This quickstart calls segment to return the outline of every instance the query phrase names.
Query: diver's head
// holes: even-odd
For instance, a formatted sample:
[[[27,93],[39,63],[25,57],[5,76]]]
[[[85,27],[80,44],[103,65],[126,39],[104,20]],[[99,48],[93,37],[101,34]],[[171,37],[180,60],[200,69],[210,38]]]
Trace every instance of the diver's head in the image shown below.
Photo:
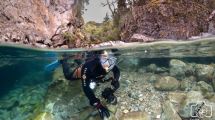
[[[107,71],[105,72],[110,72],[108,71],[112,70],[116,63],[117,58],[114,57],[113,54],[106,52],[108,51],[103,51],[101,55],[100,56],[100,60],[102,67]]]

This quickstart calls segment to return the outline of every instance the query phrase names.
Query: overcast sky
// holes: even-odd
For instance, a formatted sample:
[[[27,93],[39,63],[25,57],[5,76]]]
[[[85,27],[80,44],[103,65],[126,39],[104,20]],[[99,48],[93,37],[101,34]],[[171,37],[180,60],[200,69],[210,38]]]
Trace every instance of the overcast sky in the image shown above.
[[[109,16],[111,15],[109,10],[108,7],[109,6],[102,7],[101,3],[105,3],[106,0],[90,0],[89,3],[90,1],[89,5],[88,5],[84,7],[88,10],[86,11],[85,12],[83,16],[85,20],[85,22],[91,21],[102,22],[107,12],[108,12]]]

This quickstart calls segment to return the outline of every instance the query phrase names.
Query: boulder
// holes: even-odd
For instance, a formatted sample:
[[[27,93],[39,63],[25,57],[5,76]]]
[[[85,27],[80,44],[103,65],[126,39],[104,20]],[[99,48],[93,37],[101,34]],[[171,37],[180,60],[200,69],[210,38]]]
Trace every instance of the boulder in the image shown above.
[[[174,77],[180,80],[184,78],[185,76],[185,74],[186,70],[185,72],[186,65],[187,64],[182,61],[176,59],[172,59],[170,62],[170,76]]]
[[[196,87],[196,78],[193,76],[189,76],[191,77],[187,77],[182,80],[180,86],[180,90],[186,91],[190,91],[195,85]]]
[[[185,69],[185,73],[186,77],[193,76],[195,76],[195,65],[197,64],[193,63],[187,63]]]
[[[194,86],[192,90],[198,91],[202,91],[203,95],[209,92],[213,92],[214,91],[212,86],[209,84],[208,84],[204,81],[199,81],[195,87]]]
[[[193,113],[198,112],[195,110],[199,109],[201,110],[197,113],[199,113],[200,117],[201,118],[205,120],[211,120],[215,118],[215,114],[214,116],[213,114],[215,110],[213,109],[215,106],[215,104],[214,103],[209,101],[202,96],[201,92],[196,91],[192,91],[188,93],[187,92],[187,96],[186,98],[180,105],[179,113],[181,117],[185,119],[188,118],[195,118],[196,115]]]
[[[162,77],[162,78],[156,81],[154,85],[157,90],[166,91],[170,91],[177,90],[180,84],[178,80],[173,77],[169,76],[165,76],[167,77]]]
[[[179,92],[170,92],[167,97],[167,101],[164,104],[164,112],[166,108],[170,108],[171,107],[174,112],[173,115],[177,113],[177,115],[179,115],[181,119],[200,119],[193,113],[197,112],[196,110],[200,108],[199,114],[201,118],[201,119],[208,120],[214,119],[215,117],[213,114],[215,110],[213,108],[215,107],[214,98],[214,94],[211,94],[209,98],[209,100],[204,97],[200,91],[191,91],[187,93]],[[169,116],[173,116],[170,114],[169,114]],[[201,109],[200,107],[201,105]],[[170,113],[172,112],[168,112]],[[170,120],[169,118],[168,120]],[[168,101],[170,102],[167,102]],[[207,111],[204,111],[205,110]],[[201,112],[202,111],[204,112]],[[213,116],[210,116],[211,115]]]
[[[64,120],[65,118],[70,119],[78,119],[81,117],[77,113],[81,112],[79,113],[85,112],[85,108],[90,107],[89,104],[89,102],[87,98],[84,94],[81,87],[81,81],[77,80],[78,81],[72,81],[72,82],[65,79],[63,75],[62,68],[59,68],[55,70],[52,83],[49,85],[47,93],[45,97],[44,104],[45,108],[44,109],[48,112],[49,112],[54,115],[53,116],[54,120]],[[90,114],[89,111],[88,114]]]
[[[182,120],[175,109],[174,110],[173,104],[169,101],[165,101],[162,107],[163,108],[163,112],[161,118],[163,120]]]
[[[186,93],[182,92],[170,92],[167,97],[170,102],[172,103],[179,104],[186,99],[187,95],[186,97]]]
[[[215,69],[211,66],[210,65],[198,64],[195,66],[197,79],[199,81],[204,81],[208,83],[211,83],[213,78],[213,74]]]
[[[142,34],[133,34],[131,38],[131,42],[151,42],[155,41],[155,39],[150,37],[148,37]]]
[[[146,71],[148,72],[157,73],[161,73],[168,72],[166,71],[168,70],[163,67],[159,67],[155,64],[149,64],[151,65],[147,66]]]

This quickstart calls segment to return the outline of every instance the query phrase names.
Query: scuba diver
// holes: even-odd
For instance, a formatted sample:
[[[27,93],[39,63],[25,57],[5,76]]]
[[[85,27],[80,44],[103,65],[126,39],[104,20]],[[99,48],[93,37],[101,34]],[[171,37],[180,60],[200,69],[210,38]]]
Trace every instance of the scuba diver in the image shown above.
[[[68,58],[60,60],[61,65],[62,63],[63,71],[64,75],[66,79],[71,81],[81,79],[82,81],[82,87],[85,94],[88,99],[89,99],[90,105],[95,107],[98,111],[101,118],[103,119],[106,117],[108,118],[110,115],[108,108],[101,104],[100,99],[98,99],[95,95],[93,91],[97,85],[98,84],[103,83],[109,81],[111,81],[111,87],[109,87],[105,88],[102,92],[102,97],[109,103],[114,105],[117,103],[117,99],[114,93],[119,87],[120,86],[119,81],[120,77],[120,73],[119,69],[116,65],[116,60],[118,59],[111,54],[110,53],[109,55],[107,51],[101,51],[97,52],[89,52],[87,58],[83,64],[79,61],[79,66],[73,70],[72,70],[70,65],[68,61]],[[104,80],[105,76],[111,71],[113,72],[113,76],[108,79]]]

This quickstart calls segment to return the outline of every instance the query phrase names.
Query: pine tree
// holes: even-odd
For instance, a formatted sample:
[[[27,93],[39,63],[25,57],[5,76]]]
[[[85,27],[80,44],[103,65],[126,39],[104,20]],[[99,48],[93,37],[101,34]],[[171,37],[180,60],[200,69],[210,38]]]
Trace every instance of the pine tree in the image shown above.
[[[104,16],[104,21],[102,22],[106,22],[110,20],[110,18],[107,12],[105,18]]]

